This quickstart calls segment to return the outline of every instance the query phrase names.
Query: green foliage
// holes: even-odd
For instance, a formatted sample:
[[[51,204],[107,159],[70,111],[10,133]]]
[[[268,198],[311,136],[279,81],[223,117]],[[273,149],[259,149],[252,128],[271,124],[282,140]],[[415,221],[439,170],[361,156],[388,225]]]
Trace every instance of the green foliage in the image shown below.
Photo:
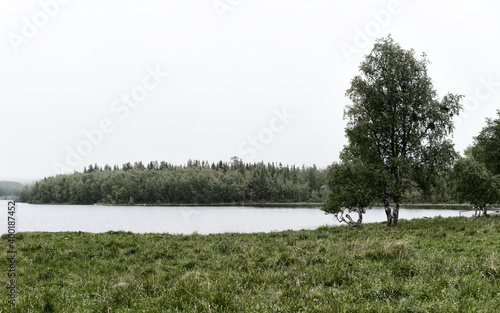
[[[20,199],[29,203],[114,204],[214,204],[257,203],[261,202],[274,203],[309,202],[313,201],[320,202],[324,201],[325,191],[324,185],[326,170],[321,170],[316,167],[302,167],[277,165],[273,163],[266,164],[262,163],[244,164],[241,160],[228,163],[220,162],[216,164],[190,160],[186,166],[176,166],[163,162],[151,162],[145,167],[142,162],[126,163],[120,170],[116,165],[112,171],[110,165],[100,168],[97,164],[88,166],[83,173],[77,173],[46,178],[37,182],[22,192]]]
[[[486,118],[486,126],[481,131],[478,136],[475,137],[473,145],[468,148],[466,152],[467,155],[472,157],[485,165],[488,170],[494,175],[500,175],[500,110],[497,110],[498,117],[496,119]]]
[[[352,102],[345,110],[345,115],[348,120],[346,131],[348,143],[343,152],[350,156],[385,172],[384,191],[382,197],[388,210],[388,199],[392,199],[398,208],[408,189],[413,185],[425,190],[436,184],[436,174],[446,170],[457,156],[450,138],[453,128],[452,117],[459,114],[461,96],[449,93],[439,100],[427,71],[428,61],[424,53],[419,59],[415,55],[414,49],[404,50],[390,37],[378,39],[371,52],[360,65],[360,75],[354,77],[346,94]],[[393,224],[397,223],[398,214],[396,208],[393,213],[388,215],[388,223]]]
[[[454,196],[458,201],[463,203],[466,202],[472,204],[476,210],[480,210],[487,214],[486,207],[489,204],[494,204],[500,202],[500,175],[494,176],[490,174],[485,165],[472,158],[461,158],[454,166],[450,177],[452,186],[452,191]]]
[[[20,193],[23,187],[23,184],[17,182],[7,181],[0,181],[0,196],[19,196]]]
[[[500,216],[481,217],[472,223],[468,218],[445,218],[401,220],[398,227],[386,228],[377,223],[367,224],[362,228],[341,227],[322,227],[316,230],[291,231],[249,234],[180,235],[160,234],[136,234],[124,232],[110,232],[98,234],[75,232],[43,233],[19,233],[16,243],[17,251],[16,283],[17,303],[15,308],[7,303],[7,291],[0,294],[0,312],[244,312],[497,312],[500,292],[500,255],[498,247],[500,232]],[[0,268],[8,269],[7,249],[0,249]],[[7,234],[0,239],[5,242]]]
[[[345,222],[351,225],[359,225],[362,221],[362,215],[380,193],[379,189],[381,178],[379,171],[372,167],[368,164],[364,164],[359,161],[345,161],[347,162],[335,163],[329,168],[327,176],[327,182],[330,188],[327,200],[323,205],[321,209],[327,213],[335,214],[336,218],[341,222]],[[346,215],[347,221],[344,217],[344,211],[351,212],[358,212],[358,221],[354,222],[349,215]]]

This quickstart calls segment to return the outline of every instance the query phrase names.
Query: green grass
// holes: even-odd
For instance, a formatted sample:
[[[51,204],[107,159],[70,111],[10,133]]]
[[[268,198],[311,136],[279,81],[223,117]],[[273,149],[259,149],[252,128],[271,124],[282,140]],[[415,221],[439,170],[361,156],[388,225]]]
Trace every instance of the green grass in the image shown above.
[[[109,232],[101,234],[79,233],[20,233],[17,238],[17,304],[15,308],[7,303],[6,288],[0,296],[0,312],[498,312],[500,307],[500,216],[493,216],[473,220],[465,218],[438,218],[406,221],[400,219],[400,225],[389,228],[379,223],[365,225],[361,228],[339,227],[323,227],[316,230],[292,231],[252,234],[185,235],[151,234],[140,235],[122,232]],[[1,240],[0,265],[3,281],[7,280],[6,235]],[[119,283],[127,283],[126,287],[112,287]]]

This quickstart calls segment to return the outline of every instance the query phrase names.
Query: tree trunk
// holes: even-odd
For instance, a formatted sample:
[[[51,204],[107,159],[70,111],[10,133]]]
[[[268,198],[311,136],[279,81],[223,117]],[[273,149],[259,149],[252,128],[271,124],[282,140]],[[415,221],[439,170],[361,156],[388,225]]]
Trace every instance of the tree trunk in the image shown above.
[[[484,203],[482,208],[483,214],[483,216],[486,216],[487,214],[487,207],[486,203]]]
[[[474,215],[474,219],[475,219],[481,216],[481,214],[483,210],[483,208],[479,205],[473,205]]]
[[[392,225],[397,225],[399,217],[399,212],[400,204],[397,200],[395,203],[393,212],[392,217]]]
[[[362,224],[363,216],[362,210],[358,208],[358,219],[357,224],[360,225]]]
[[[358,221],[356,222],[351,218],[349,214],[345,214],[345,218],[344,216],[344,212],[342,211],[339,212],[335,214],[336,219],[341,223],[343,222],[349,225],[350,226],[356,227],[360,227],[362,222],[362,210],[359,210],[358,208]]]
[[[351,226],[354,225],[355,225],[355,223],[352,218],[351,218],[349,214],[347,214],[345,215],[348,220],[349,221],[345,221],[345,218],[344,220],[347,224]]]
[[[397,224],[399,217],[399,212],[400,204],[397,200],[394,205],[394,209],[391,209],[389,202],[386,195],[383,196],[383,201],[387,219],[387,225],[390,226],[397,225]]]
[[[387,222],[388,226],[392,225],[392,214],[391,209],[389,203],[389,202],[386,195],[384,195],[382,200],[383,200],[385,210],[387,219]]]

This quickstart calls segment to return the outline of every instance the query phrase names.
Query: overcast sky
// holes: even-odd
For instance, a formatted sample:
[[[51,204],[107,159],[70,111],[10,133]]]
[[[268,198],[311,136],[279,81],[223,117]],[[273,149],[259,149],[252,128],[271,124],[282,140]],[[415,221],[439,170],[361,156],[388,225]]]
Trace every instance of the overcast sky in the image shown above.
[[[237,156],[248,162],[280,162],[286,164],[327,166],[336,160],[345,142],[343,110],[348,101],[345,92],[365,55],[369,53],[376,39],[390,34],[404,48],[426,53],[430,61],[429,72],[440,97],[449,92],[465,95],[465,109],[457,124],[454,139],[457,151],[463,151],[484,125],[485,117],[494,116],[500,104],[500,2],[492,0],[472,1],[353,1],[311,0],[143,0],[139,1],[119,0],[0,0],[0,180],[30,181],[65,172],[80,171],[89,164],[122,164],[128,162],[162,160],[175,164],[185,164],[190,158],[215,162]]]

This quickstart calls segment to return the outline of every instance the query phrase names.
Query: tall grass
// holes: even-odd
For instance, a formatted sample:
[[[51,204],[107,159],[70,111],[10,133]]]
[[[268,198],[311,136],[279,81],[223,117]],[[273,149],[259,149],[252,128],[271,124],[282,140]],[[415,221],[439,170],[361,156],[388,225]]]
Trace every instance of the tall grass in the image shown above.
[[[399,226],[390,228],[380,224],[367,224],[360,228],[338,227],[322,227],[316,230],[290,231],[268,233],[200,235],[138,234],[119,232],[96,234],[75,232],[55,233],[18,233],[16,244],[18,248],[17,271],[17,305],[13,307],[7,303],[6,291],[0,297],[0,312],[499,312],[500,303],[500,216],[472,220],[465,218],[441,218],[401,221]],[[3,280],[7,282],[6,236],[2,236],[0,264]]]

